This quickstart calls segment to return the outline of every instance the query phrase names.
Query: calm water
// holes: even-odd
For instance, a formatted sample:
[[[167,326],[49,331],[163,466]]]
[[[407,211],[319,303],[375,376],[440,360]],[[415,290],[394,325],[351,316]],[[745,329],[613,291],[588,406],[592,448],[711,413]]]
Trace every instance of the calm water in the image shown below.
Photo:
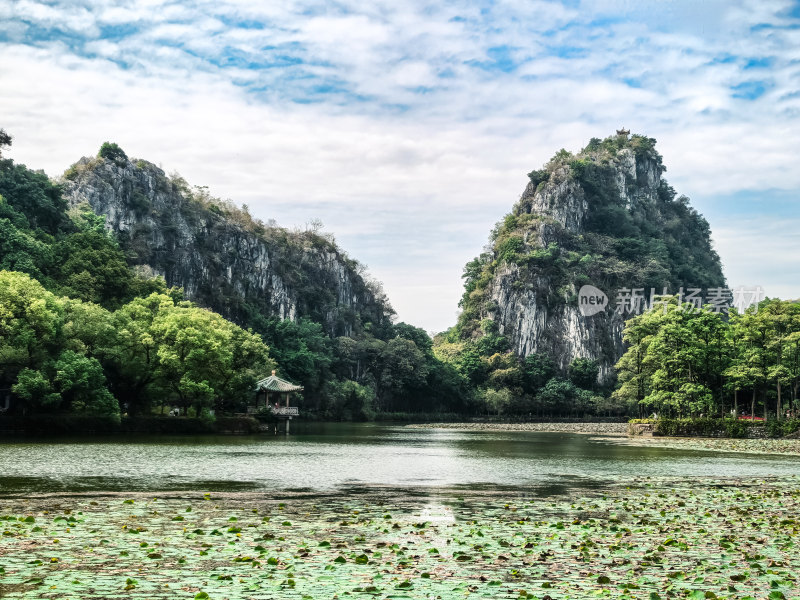
[[[145,437],[104,439],[0,440],[0,494],[60,491],[151,491],[184,490],[222,491],[353,490],[363,486],[417,487],[432,486],[489,486],[545,488],[555,492],[560,487],[603,486],[631,476],[675,477],[800,475],[800,458],[619,446],[580,435],[525,432],[466,432],[446,430],[421,430],[373,424],[301,424],[291,436],[205,437]]]

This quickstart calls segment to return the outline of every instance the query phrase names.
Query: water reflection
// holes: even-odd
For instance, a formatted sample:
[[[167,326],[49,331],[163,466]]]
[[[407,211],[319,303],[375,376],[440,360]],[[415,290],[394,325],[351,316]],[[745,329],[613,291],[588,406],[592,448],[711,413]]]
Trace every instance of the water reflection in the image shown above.
[[[558,493],[577,487],[602,487],[623,477],[759,476],[800,475],[800,460],[796,457],[747,455],[607,444],[587,436],[557,433],[424,430],[373,424],[300,424],[292,436],[200,437],[61,438],[37,441],[3,440],[0,445],[0,494],[54,491],[161,491],[180,490],[235,491],[340,490],[352,493],[365,486],[390,486],[413,488],[447,486],[478,490],[485,488],[529,489],[544,493]]]

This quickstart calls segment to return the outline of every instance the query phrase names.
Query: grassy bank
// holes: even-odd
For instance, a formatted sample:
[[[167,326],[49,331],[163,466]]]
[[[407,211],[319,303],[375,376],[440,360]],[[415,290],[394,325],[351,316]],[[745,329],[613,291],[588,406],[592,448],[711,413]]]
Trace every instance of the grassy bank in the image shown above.
[[[403,494],[394,490],[347,497],[339,495],[265,499],[263,495],[168,497],[156,499],[151,496],[57,496],[2,500],[3,553],[0,562],[0,596],[11,598],[267,598],[328,599],[349,597],[410,598],[585,598],[590,597],[683,598],[793,598],[800,562],[797,546],[800,526],[800,480],[790,478],[770,481],[707,481],[694,479],[687,482],[630,481],[616,491],[555,498],[528,497],[512,492]]]

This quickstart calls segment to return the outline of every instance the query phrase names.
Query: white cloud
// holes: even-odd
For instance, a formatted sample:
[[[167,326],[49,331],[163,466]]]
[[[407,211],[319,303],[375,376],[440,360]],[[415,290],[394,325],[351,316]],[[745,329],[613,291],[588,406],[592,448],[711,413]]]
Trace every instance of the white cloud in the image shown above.
[[[97,35],[98,31],[95,19],[91,12],[80,6],[75,5],[57,6],[26,0],[22,0],[12,4],[11,17],[34,23],[41,26],[88,36]]]
[[[715,228],[716,247],[722,258],[729,285],[733,287],[740,286],[762,286],[767,296],[794,299],[800,299],[800,287],[797,283],[799,271],[797,258],[800,254],[800,236],[796,235],[800,227],[800,218],[795,217],[776,219],[767,215],[754,217],[750,216],[721,220],[720,227]]]

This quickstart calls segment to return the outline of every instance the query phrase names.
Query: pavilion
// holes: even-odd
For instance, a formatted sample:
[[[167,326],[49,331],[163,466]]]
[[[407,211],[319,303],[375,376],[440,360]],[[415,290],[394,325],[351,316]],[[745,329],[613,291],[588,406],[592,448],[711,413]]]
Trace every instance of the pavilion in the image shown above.
[[[304,388],[277,377],[275,369],[270,376],[258,381],[255,388],[256,396],[256,404],[254,412],[257,412],[263,408],[269,408],[273,414],[282,420],[286,420],[286,430],[288,433],[288,421],[294,416],[299,416],[299,411],[298,407],[289,406],[290,397],[293,393],[302,392]]]

